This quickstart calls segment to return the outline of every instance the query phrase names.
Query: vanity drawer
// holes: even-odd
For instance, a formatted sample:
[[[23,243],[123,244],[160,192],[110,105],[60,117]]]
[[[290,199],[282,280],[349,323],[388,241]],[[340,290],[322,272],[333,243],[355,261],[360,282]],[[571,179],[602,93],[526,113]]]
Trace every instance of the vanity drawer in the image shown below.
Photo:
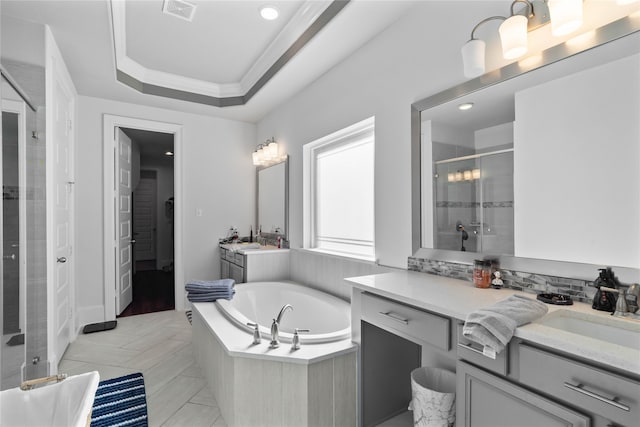
[[[459,359],[466,360],[476,365],[485,369],[504,376],[508,375],[509,345],[504,350],[497,354],[495,360],[483,354],[483,346],[469,340],[463,336],[463,324],[457,324],[457,354]]]
[[[519,379],[522,384],[535,388],[553,397],[602,416],[616,423],[628,426],[636,425],[640,419],[640,383],[611,372],[557,355],[548,352],[523,343],[519,345]]]
[[[224,255],[225,259],[231,262],[235,262],[235,252],[228,250],[226,250]]]
[[[450,319],[414,308],[394,301],[364,293],[362,297],[362,316],[364,320],[372,324],[389,328],[407,336],[412,337],[444,350],[450,350]]]
[[[234,253],[234,263],[242,267],[244,267],[244,254]]]

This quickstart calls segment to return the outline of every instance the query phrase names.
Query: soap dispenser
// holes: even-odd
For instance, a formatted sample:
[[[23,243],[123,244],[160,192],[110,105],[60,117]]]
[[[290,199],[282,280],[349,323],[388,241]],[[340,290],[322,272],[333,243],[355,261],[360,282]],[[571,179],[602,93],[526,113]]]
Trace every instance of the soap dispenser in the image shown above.
[[[594,282],[594,286],[598,289],[593,299],[592,308],[601,311],[614,312],[616,307],[617,297],[614,293],[602,290],[599,288],[603,287],[616,289],[619,284],[618,280],[614,276],[614,275],[610,267],[607,268],[599,269],[599,277]]]

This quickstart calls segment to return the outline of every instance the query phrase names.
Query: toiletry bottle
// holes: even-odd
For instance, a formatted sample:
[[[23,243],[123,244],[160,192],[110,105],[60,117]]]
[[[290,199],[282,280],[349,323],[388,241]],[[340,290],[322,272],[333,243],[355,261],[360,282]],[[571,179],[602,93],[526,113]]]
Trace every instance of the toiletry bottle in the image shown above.
[[[250,232],[249,239],[249,243],[252,243],[253,241],[253,234],[252,227],[250,224]]]
[[[475,260],[474,262],[473,281],[475,286],[479,288],[488,288],[491,283],[491,264],[489,261],[481,260]]]

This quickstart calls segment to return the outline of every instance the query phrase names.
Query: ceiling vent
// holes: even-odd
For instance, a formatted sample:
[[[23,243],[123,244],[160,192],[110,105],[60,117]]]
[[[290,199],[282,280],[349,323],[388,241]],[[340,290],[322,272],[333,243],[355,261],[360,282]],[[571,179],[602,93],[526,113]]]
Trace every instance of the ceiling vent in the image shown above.
[[[183,0],[164,0],[163,9],[163,13],[191,22],[195,13],[196,5]]]

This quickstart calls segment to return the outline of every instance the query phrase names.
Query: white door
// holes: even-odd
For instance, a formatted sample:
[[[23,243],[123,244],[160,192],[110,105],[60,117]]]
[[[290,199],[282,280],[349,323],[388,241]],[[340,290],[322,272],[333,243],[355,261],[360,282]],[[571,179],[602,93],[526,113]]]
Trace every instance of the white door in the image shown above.
[[[157,183],[155,171],[144,171],[143,169],[139,183],[135,191],[134,204],[134,233],[136,242],[135,249],[135,257],[136,261],[152,260],[156,258],[156,204]]]
[[[132,193],[131,174],[131,140],[119,127],[117,130],[116,143],[118,146],[118,156],[116,164],[118,193],[116,205],[118,214],[117,247],[117,268],[118,276],[116,291],[116,304],[117,314],[120,314],[132,301],[132,246],[135,242],[132,238],[132,223],[131,200]]]
[[[56,353],[57,357],[61,358],[69,343],[72,331],[71,318],[72,309],[71,304],[71,283],[73,263],[72,258],[72,198],[73,184],[72,155],[72,137],[73,97],[59,79],[54,79],[53,96],[54,105],[53,120],[53,132],[54,204],[54,290]]]

